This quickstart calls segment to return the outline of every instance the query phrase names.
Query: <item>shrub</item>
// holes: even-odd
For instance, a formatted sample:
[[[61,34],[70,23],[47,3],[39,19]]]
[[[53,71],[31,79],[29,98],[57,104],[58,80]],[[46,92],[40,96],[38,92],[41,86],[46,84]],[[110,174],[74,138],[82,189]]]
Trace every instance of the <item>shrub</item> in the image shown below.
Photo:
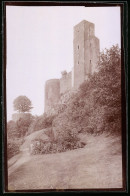
[[[45,115],[37,116],[36,116],[30,125],[28,130],[28,134],[32,133],[36,131],[50,127],[52,127],[52,123],[54,118],[55,118],[55,115],[47,116],[44,114]]]
[[[20,149],[21,144],[23,143],[23,139],[8,139],[7,150],[8,159],[12,158],[14,156],[20,152],[19,147]]]
[[[51,126],[50,128],[46,128],[46,130],[44,132],[50,139],[52,141],[55,139],[54,136],[53,128]]]
[[[31,151],[30,153],[34,155],[39,154],[47,154],[51,153],[64,152],[68,150],[76,149],[77,148],[81,148],[85,146],[85,143],[81,143],[78,139],[78,143],[77,140],[71,140],[72,138],[71,139],[67,139],[60,141],[62,140],[48,141],[44,141],[40,139],[36,139],[32,141],[31,146]]]
[[[7,132],[8,138],[12,138],[19,137],[19,135],[17,129],[17,124],[15,122],[11,120],[11,122],[10,120],[7,124]]]
[[[85,146],[81,144],[78,138],[78,133],[83,132],[94,134],[100,134],[106,132],[112,134],[120,134],[121,130],[121,68],[121,59],[120,50],[118,46],[113,46],[108,50],[100,54],[99,68],[98,72],[94,73],[93,75],[89,76],[89,80],[85,81],[79,88],[78,92],[69,97],[66,104],[60,104],[57,110],[57,115],[48,117],[44,116],[42,118],[36,127],[40,126],[43,128],[52,127],[54,134],[54,139],[52,143],[43,143],[40,148],[40,153],[44,153],[61,152]],[[52,134],[48,130],[47,134]]]
[[[57,133],[56,137],[61,137],[59,138],[64,140],[64,138],[71,133],[73,129],[76,135],[80,132],[88,132],[94,134],[98,134],[103,132],[107,132],[115,134],[120,134],[121,126],[121,59],[120,50],[117,45],[111,47],[108,51],[107,49],[101,53],[99,64],[99,70],[89,77],[89,80],[85,81],[80,87],[78,92],[67,101],[66,107],[53,121],[53,125]]]
[[[29,113],[24,113],[21,118],[19,118],[16,122],[14,121],[9,121],[7,124],[8,139],[9,138],[20,138],[25,136],[28,131],[29,127],[33,120],[33,116]]]
[[[26,113],[22,116],[24,117],[22,117],[16,121],[17,127],[17,131],[19,135],[19,137],[23,137],[27,134],[29,127],[33,121],[33,117],[34,118],[30,113],[26,114]]]

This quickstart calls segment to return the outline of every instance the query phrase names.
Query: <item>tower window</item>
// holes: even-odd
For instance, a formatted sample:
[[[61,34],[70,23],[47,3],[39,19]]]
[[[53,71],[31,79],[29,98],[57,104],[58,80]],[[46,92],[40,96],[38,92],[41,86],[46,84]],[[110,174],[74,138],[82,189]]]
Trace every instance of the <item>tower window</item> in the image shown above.
[[[79,60],[78,63],[79,65]]]
[[[78,48],[79,50],[79,46],[78,44]]]
[[[90,59],[90,63],[91,65],[91,61]]]

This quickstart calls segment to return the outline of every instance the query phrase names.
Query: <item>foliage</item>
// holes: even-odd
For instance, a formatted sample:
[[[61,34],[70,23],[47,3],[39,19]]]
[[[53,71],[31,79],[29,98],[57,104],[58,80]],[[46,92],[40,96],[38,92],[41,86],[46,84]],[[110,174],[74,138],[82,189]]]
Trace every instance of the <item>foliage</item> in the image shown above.
[[[76,93],[74,97],[68,101],[67,108],[54,119],[53,124],[57,133],[57,137],[60,137],[64,139],[66,135],[69,136],[72,132],[73,129],[76,136],[80,132],[87,132],[95,134],[101,133],[105,131],[113,134],[120,133],[121,127],[121,61],[120,50],[117,45],[111,47],[108,51],[107,49],[101,53],[100,59],[98,67],[99,71],[95,73],[86,81],[81,85],[78,93]]]
[[[80,142],[77,135],[81,132],[85,132],[96,135],[105,132],[112,134],[120,134],[121,126],[121,59],[120,50],[117,45],[111,47],[108,51],[107,49],[101,53],[98,68],[98,72],[96,72],[92,75],[81,85],[79,91],[75,95],[71,96],[67,103],[58,107],[59,112],[56,115],[51,122],[52,128],[56,139],[51,142],[47,143],[41,142],[41,146],[39,150],[35,145],[35,149],[36,153],[46,153],[61,152],[85,146]]]
[[[52,142],[55,140],[54,135],[53,128],[51,127],[47,128],[44,130],[44,132],[45,134],[49,137]]]
[[[106,132],[112,134],[120,134],[121,128],[121,59],[120,50],[117,44],[116,46],[112,46],[109,50],[107,49],[101,53],[99,62],[98,67],[98,72],[96,72],[92,75],[81,85],[77,93],[73,94],[69,98],[66,103],[58,105],[57,108],[57,114],[50,116],[43,115],[35,118],[29,123],[24,122],[20,120],[17,122],[17,126],[28,125],[28,134],[38,130],[47,128],[46,133],[50,138],[50,141],[38,140],[38,144],[36,140],[33,141],[33,147],[32,154],[44,154],[48,153],[61,152],[77,148],[84,147],[85,144],[81,143],[78,137],[79,133],[84,132],[92,134],[100,134]],[[19,129],[22,134],[25,135],[26,129],[23,130]],[[10,122],[9,127],[13,127],[15,128],[14,124]]]
[[[28,134],[32,133],[32,132],[36,131],[50,127],[52,127],[52,122],[55,117],[54,115],[48,116],[47,117],[44,113],[44,115],[38,116],[35,117],[30,125],[28,130]]]
[[[89,81],[91,89],[88,91],[91,92],[90,96],[92,97],[94,109],[91,114],[91,118],[89,118],[89,122],[90,126],[94,125],[94,123],[98,123],[94,127],[94,131],[101,132],[106,131],[114,134],[116,133],[120,133],[121,127],[121,59],[120,50],[117,44],[116,46],[112,46],[108,51],[106,48],[105,52],[102,52],[100,57],[99,66],[99,71],[98,73],[93,75]],[[100,122],[100,127],[99,125]]]
[[[15,112],[16,111],[23,112],[29,112],[32,108],[32,104],[30,100],[25,96],[20,96],[16,98],[13,103],[14,107]]]
[[[28,131],[29,127],[33,121],[33,117],[29,112],[28,114],[26,113],[23,117],[16,121],[17,129],[17,130],[19,137],[22,137],[26,135]]]
[[[16,121],[12,121],[12,120],[7,123],[7,128],[8,138],[20,138],[25,136],[28,131],[29,126],[30,126],[33,121],[33,116],[29,113],[25,113],[22,117],[15,122]]]
[[[9,159],[16,155],[20,152],[19,148],[23,142],[23,139],[16,139],[12,138],[14,139],[8,139],[7,150],[8,159]]]
[[[13,121],[12,120],[8,122],[7,125],[7,130],[8,138],[11,138],[18,137],[17,126],[17,124]]]
[[[84,147],[85,144],[84,143],[76,142],[75,140],[75,142],[72,140],[73,141],[69,140],[65,140],[61,142],[53,141],[44,141],[41,139],[36,139],[32,141],[32,144],[33,146],[31,150],[31,154],[35,155],[36,154],[47,154],[51,153],[64,152],[68,150],[71,150],[76,148],[80,148]]]

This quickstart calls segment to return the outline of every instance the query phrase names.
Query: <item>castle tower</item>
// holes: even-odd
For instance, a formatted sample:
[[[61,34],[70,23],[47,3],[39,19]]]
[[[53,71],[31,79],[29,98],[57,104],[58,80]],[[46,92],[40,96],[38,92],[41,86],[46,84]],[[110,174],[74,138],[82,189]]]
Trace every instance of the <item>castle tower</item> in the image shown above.
[[[54,105],[58,103],[60,96],[60,83],[59,79],[49,79],[51,80],[47,80],[45,84],[45,107],[44,112],[46,113],[52,108],[53,108]]]
[[[74,88],[76,88],[77,89],[88,77],[90,75],[95,71],[96,71],[96,67],[99,56],[99,50],[100,52],[99,44],[99,40],[96,36],[95,38],[95,28],[94,24],[84,20],[82,21],[74,27],[74,38],[73,42],[74,58]]]

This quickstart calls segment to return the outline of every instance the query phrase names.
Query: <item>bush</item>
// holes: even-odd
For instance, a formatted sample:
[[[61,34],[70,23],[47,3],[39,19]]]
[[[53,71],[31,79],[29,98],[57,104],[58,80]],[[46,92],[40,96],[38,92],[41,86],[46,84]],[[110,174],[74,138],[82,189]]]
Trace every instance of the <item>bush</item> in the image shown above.
[[[7,150],[8,159],[9,159],[18,154],[20,151],[19,149],[23,142],[23,139],[8,139]]]
[[[54,120],[55,116],[54,115],[48,116],[47,117],[44,113],[44,115],[38,116],[36,116],[30,125],[28,130],[28,134],[32,133],[36,131],[50,127],[52,127],[53,118]]]
[[[47,129],[43,132],[51,139],[49,140],[54,141],[55,140],[54,135],[53,128],[51,126],[50,128],[45,128]]]
[[[8,138],[20,138],[25,136],[28,131],[29,127],[33,121],[33,116],[29,113],[24,113],[16,122],[11,120],[11,121],[8,122],[7,125]]]
[[[8,138],[14,138],[19,136],[17,128],[17,124],[13,121],[12,120],[8,122],[7,125],[7,132]]]
[[[32,148],[31,150],[31,154],[35,155],[36,154],[46,154],[51,152],[51,148],[52,144],[51,142],[47,142],[39,139],[37,140],[38,139],[34,140],[33,140],[31,144]]]
[[[99,68],[98,72],[94,73],[93,75],[89,76],[89,80],[85,81],[79,88],[78,92],[69,97],[67,103],[57,106],[57,115],[47,117],[44,115],[37,119],[34,125],[33,130],[38,130],[49,127],[52,128],[51,131],[47,130],[47,134],[51,137],[52,131],[53,130],[54,136],[54,140],[51,142],[47,142],[41,141],[40,148],[34,143],[34,148],[37,153],[48,153],[61,152],[74,149],[76,148],[83,147],[85,144],[80,143],[78,136],[79,133],[84,132],[92,134],[101,134],[104,132],[112,134],[121,134],[121,59],[120,50],[118,46],[112,46],[108,51],[106,48],[105,52],[101,53],[99,64]]]
[[[108,51],[107,49],[101,53],[99,64],[99,70],[89,77],[89,80],[85,81],[80,87],[78,92],[73,96],[69,99],[65,109],[60,113],[57,116],[53,121],[53,127],[55,127],[56,137],[57,139],[59,136],[62,141],[66,136],[68,137],[71,133],[73,129],[76,135],[80,132],[87,132],[93,134],[97,134],[107,132],[114,134],[120,134],[121,126],[121,59],[120,50],[117,45],[111,47]]]
[[[31,151],[30,153],[34,155],[39,154],[47,154],[51,153],[64,152],[68,150],[76,149],[77,148],[81,148],[85,146],[85,143],[81,143],[78,139],[78,143],[77,140],[66,139],[61,141],[60,140],[50,141],[44,141],[40,139],[36,139],[32,141],[31,146]]]
[[[22,115],[24,116],[22,117],[18,120],[16,121],[18,134],[19,134],[19,137],[23,137],[27,134],[29,127],[33,121],[33,117],[34,118],[31,114],[27,113],[29,114]]]

